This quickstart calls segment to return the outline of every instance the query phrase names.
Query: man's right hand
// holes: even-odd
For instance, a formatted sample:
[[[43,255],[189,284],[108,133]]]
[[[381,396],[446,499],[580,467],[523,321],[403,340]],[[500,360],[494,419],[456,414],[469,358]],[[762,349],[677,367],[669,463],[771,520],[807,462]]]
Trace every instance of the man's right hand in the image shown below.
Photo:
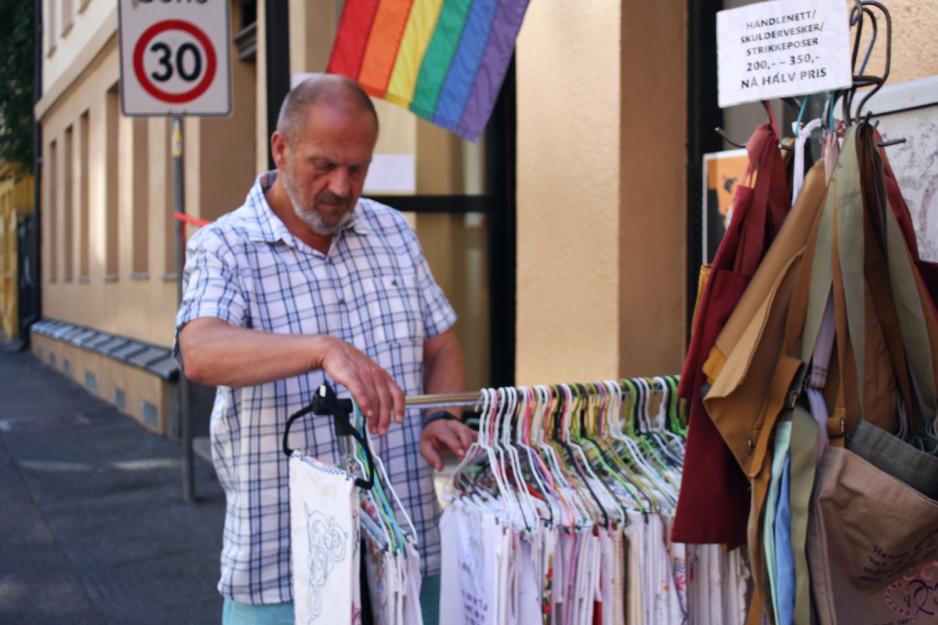
[[[390,420],[401,423],[403,419],[405,403],[404,393],[387,372],[365,354],[350,344],[337,338],[326,336],[316,336],[322,346],[315,351],[321,355],[319,366],[337,382],[348,389],[366,417],[369,431],[383,436],[387,431]]]

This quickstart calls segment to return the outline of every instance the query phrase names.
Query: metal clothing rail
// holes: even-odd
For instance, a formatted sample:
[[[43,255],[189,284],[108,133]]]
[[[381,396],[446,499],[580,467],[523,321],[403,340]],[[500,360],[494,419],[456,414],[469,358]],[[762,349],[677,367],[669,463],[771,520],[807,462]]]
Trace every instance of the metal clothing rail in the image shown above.
[[[465,407],[478,406],[483,402],[482,391],[471,391],[467,392],[411,395],[405,397],[405,406],[410,407]]]
[[[409,407],[459,407],[476,406],[482,401],[481,392],[477,391],[473,392],[451,393],[413,395],[405,397],[405,404]]]

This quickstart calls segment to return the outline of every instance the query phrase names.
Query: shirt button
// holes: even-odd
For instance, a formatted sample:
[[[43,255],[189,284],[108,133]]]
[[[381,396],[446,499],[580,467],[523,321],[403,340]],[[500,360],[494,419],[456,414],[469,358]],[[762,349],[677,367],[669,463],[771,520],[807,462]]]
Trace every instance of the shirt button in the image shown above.
[[[340,298],[338,301],[338,302],[340,305],[344,305],[346,304],[346,300],[344,298]]]

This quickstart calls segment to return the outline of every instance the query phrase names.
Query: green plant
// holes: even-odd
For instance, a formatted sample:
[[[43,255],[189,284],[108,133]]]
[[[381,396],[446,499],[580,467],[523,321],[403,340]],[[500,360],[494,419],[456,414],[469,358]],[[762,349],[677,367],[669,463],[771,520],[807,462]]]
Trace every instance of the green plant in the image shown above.
[[[17,164],[24,170],[31,170],[33,161],[34,121],[33,111],[34,99],[33,89],[34,71],[35,6],[33,2],[20,0],[0,0],[0,159]]]

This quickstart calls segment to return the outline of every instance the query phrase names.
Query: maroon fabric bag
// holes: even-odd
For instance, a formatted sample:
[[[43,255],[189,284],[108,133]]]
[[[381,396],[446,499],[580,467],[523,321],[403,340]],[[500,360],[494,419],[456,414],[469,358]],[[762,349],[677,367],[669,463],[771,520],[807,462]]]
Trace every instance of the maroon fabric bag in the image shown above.
[[[700,390],[706,380],[702,368],[716,339],[736,306],[790,209],[790,189],[783,160],[778,147],[779,137],[768,122],[758,127],[748,141],[749,167],[747,182],[755,175],[755,186],[738,185],[733,200],[731,222],[716,253],[697,311],[691,340],[681,375],[679,394],[690,402],[689,424],[680,494],[672,532],[672,541],[688,543],[720,543],[733,546],[745,544],[750,495],[749,482],[705,411]]]

